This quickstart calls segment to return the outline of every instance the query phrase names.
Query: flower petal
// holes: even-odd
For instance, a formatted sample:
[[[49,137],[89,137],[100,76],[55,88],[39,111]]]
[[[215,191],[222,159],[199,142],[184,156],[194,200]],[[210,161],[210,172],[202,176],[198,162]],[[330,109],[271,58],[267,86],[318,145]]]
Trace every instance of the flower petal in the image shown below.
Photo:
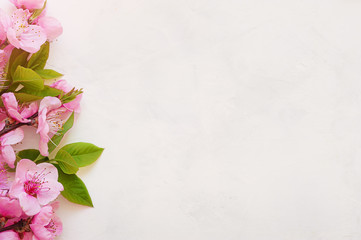
[[[36,198],[25,193],[24,193],[19,196],[20,207],[21,206],[26,215],[31,216],[35,215],[35,214],[39,213],[41,208],[37,198]]]

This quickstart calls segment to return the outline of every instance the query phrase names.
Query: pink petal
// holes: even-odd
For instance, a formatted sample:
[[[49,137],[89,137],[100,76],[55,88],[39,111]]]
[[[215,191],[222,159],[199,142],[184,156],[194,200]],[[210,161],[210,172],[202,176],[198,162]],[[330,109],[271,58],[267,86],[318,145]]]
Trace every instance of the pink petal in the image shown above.
[[[43,186],[45,188],[49,187],[49,190],[42,192],[38,193],[37,196],[38,200],[41,205],[45,205],[54,200],[59,196],[61,190],[62,192],[63,188],[62,184],[56,181]]]
[[[16,166],[14,165],[16,158],[16,156],[12,147],[8,145],[9,146],[2,146],[0,147],[1,151],[2,159],[7,163],[9,167],[13,168]]]
[[[33,172],[37,171],[37,167],[35,163],[32,161],[28,159],[21,159],[17,165],[15,177],[17,179],[19,179],[24,182],[26,181],[26,175],[29,173],[27,172],[33,171]]]
[[[27,123],[31,121],[27,119],[24,119],[18,111],[18,103],[16,99],[14,94],[10,92],[11,93],[3,93],[1,97],[5,107],[9,115],[16,120],[23,123]]]
[[[46,42],[47,38],[45,33],[41,27],[36,25],[32,25],[30,26],[29,26],[28,30],[20,35],[20,48],[30,53],[36,53],[45,42]]]
[[[77,95],[75,99],[72,101],[68,103],[65,103],[64,106],[66,108],[70,111],[75,111],[73,112],[79,113],[80,111],[80,102],[82,98],[82,94],[78,95]]]
[[[2,232],[0,234],[0,239],[5,240],[20,240],[19,235],[15,232],[11,230],[12,231],[8,231]]]
[[[63,29],[59,21],[56,19],[52,17],[43,17],[38,20],[38,25],[42,27],[44,30],[47,36],[48,41],[52,41],[62,34],[63,30]]]
[[[52,164],[48,163],[41,163],[37,165],[36,164],[36,168],[38,172],[45,171],[47,179],[52,180],[58,181],[58,171],[56,167]]]
[[[53,210],[51,206],[45,206],[41,208],[40,212],[36,215],[34,217],[32,221],[32,224],[35,224],[44,226],[48,225],[51,220],[53,216],[54,215]]]
[[[34,102],[32,103],[21,112],[21,116],[24,118],[28,118],[32,116],[37,112],[38,108],[38,106],[36,102]]]
[[[45,97],[40,103],[39,112],[46,108],[48,112],[49,111],[56,109],[60,107],[62,103],[61,102],[58,98],[54,97]]]
[[[51,232],[47,230],[44,226],[37,224],[30,224],[31,229],[36,237],[41,240],[50,240],[54,239],[54,237],[51,233]]]
[[[35,215],[35,214],[39,213],[41,208],[37,198],[36,198],[25,193],[24,193],[19,196],[19,201],[22,208],[26,215],[31,216]]]
[[[37,9],[41,9],[43,7],[45,0],[10,0],[15,6],[19,8],[23,6],[26,8],[30,10]]]
[[[17,199],[11,199],[7,197],[0,197],[0,215],[13,218],[14,217],[20,217],[22,213],[22,210]]]
[[[11,25],[11,20],[9,16],[1,9],[0,10],[0,40],[5,40],[7,36],[7,34],[6,34],[8,29]]]
[[[45,137],[41,136],[40,137],[39,146],[39,150],[42,156],[48,156],[49,154],[48,149],[48,145],[49,139],[46,135]]]
[[[29,10],[18,9],[14,11],[11,18],[12,23],[12,27],[16,32],[16,36],[18,36],[26,30],[29,24],[28,23],[28,18],[29,18],[31,14],[30,14]]]
[[[22,129],[20,128],[18,128],[6,134],[1,137],[0,138],[1,145],[11,145],[16,144],[22,141],[24,137],[24,133]]]
[[[17,39],[16,32],[13,28],[9,28],[7,31],[7,38],[11,45],[19,49],[21,46],[20,41]]]
[[[51,83],[51,87],[64,91],[66,93],[67,93],[73,89],[73,87],[69,84],[68,83],[66,80],[59,80],[57,81],[52,84]]]
[[[22,181],[18,178],[16,178],[11,187],[9,192],[9,196],[13,198],[19,198],[19,196],[25,193],[24,186],[24,182]]]

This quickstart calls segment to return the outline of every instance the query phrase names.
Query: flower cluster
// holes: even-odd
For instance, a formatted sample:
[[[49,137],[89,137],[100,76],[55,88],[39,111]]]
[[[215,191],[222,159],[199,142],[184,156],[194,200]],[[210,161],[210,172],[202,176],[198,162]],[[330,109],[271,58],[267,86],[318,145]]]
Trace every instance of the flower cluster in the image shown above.
[[[59,206],[58,202],[54,202],[60,194],[73,203],[89,206],[93,206],[91,199],[85,185],[76,174],[80,167],[88,166],[97,160],[102,153],[103,149],[89,143],[81,142],[68,144],[59,149],[59,145],[67,131],[73,126],[75,113],[79,113],[82,90],[76,89],[63,79],[61,74],[54,70],[45,68],[49,53],[50,43],[63,33],[62,26],[55,18],[46,16],[46,0],[9,0],[14,6],[13,12],[9,15],[0,9],[0,239],[19,239],[52,240],[62,232],[62,223],[55,213]],[[24,149],[15,151],[13,147],[23,141],[25,134],[24,127],[33,129],[33,135],[39,135],[38,149]]]

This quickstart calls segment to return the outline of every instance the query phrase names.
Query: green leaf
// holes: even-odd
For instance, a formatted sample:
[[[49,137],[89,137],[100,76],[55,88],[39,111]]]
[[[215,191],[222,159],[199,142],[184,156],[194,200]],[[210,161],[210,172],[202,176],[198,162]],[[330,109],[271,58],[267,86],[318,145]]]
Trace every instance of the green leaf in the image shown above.
[[[21,66],[18,66],[13,76],[13,82],[16,83],[21,83],[24,87],[35,90],[40,90],[44,88],[44,81],[36,72],[29,68],[25,68]]]
[[[53,70],[49,69],[44,69],[40,70],[36,70],[36,73],[40,75],[43,79],[50,80],[62,77],[63,75]]]
[[[65,198],[71,202],[82,205],[86,206],[93,207],[93,204],[91,198],[87,189],[85,185],[81,179],[78,176],[74,174],[66,174],[58,167],[57,166],[59,175],[58,181],[63,185],[64,189],[61,193]]]
[[[39,51],[33,54],[29,60],[27,67],[32,69],[35,70],[39,70],[44,69],[45,66],[49,56],[49,46],[50,46],[49,42],[45,42],[41,47]]]
[[[12,64],[11,67],[10,72],[12,77],[13,75],[14,77],[14,74],[18,66],[24,66],[22,67],[26,66],[27,62],[27,59],[29,55],[29,53],[25,52],[22,53],[16,57],[16,58]]]
[[[48,150],[50,154],[57,146],[60,142],[64,136],[65,133],[73,126],[74,120],[74,113],[72,113],[68,120],[66,122],[63,126],[62,130],[60,130],[56,133],[48,144]]]
[[[20,49],[14,48],[12,51],[10,58],[9,57],[8,68],[7,79],[13,80],[12,79],[12,74],[11,70],[13,65],[14,65],[14,63],[18,56],[24,53],[26,53],[26,52]],[[16,69],[17,65],[15,68]]]
[[[69,174],[76,174],[79,169],[79,168],[76,162],[73,158],[69,153],[65,151],[60,149],[57,153],[54,160],[58,162],[59,167],[63,170],[64,173]]]
[[[50,87],[51,86],[44,85],[44,89],[40,90],[33,90],[24,88],[18,91],[17,93],[24,93],[36,96],[42,97],[51,96],[53,97],[58,96],[62,94],[62,91],[58,89]]]
[[[42,8],[40,9],[38,9],[34,10],[32,15],[29,20],[31,21],[29,22],[33,22],[37,17],[39,17],[45,8],[47,3],[47,2],[46,0]]]
[[[29,159],[33,161],[37,158],[40,153],[39,150],[35,149],[25,149],[27,150],[23,150],[17,153],[19,154],[17,154],[20,158],[21,159]]]
[[[25,93],[14,93],[14,94],[16,98],[19,102],[20,103],[26,103],[36,101],[42,99],[42,97],[29,94]]]
[[[76,162],[79,167],[84,167],[89,165],[93,163],[99,158],[102,153],[104,149],[105,148],[100,148],[90,143],[80,142],[69,144],[60,149],[69,153]]]

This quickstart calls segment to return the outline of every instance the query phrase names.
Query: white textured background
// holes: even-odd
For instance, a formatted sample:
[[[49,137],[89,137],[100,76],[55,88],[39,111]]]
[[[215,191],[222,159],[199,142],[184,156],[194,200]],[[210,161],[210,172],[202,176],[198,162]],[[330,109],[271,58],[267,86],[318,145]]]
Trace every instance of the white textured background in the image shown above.
[[[49,66],[65,74],[68,81],[85,90],[82,106],[83,110],[66,142],[88,141],[107,148],[98,163],[79,172],[93,197],[94,209],[74,205],[63,200],[59,213],[64,223],[64,231],[61,240],[98,240],[108,239],[131,240],[361,240],[361,2],[356,0],[77,0],[48,0],[48,13],[62,21],[64,33],[53,46]],[[3,6],[10,5],[4,0]]]

